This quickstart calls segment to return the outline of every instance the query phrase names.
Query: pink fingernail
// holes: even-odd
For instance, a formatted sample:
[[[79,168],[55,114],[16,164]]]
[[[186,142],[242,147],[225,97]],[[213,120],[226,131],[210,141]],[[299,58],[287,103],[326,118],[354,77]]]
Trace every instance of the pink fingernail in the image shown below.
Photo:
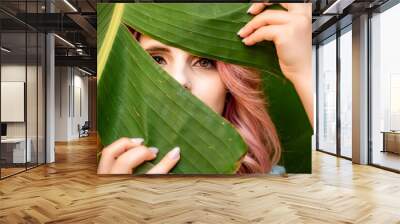
[[[175,160],[179,158],[180,156],[180,148],[178,147],[176,147],[170,151],[169,154],[169,158]]]
[[[237,33],[237,35],[241,36],[242,32],[243,32],[243,28],[241,28]]]
[[[159,151],[159,149],[155,147],[149,147],[148,149],[155,154],[157,154]]]
[[[144,139],[142,138],[133,138],[130,140],[134,143],[138,144],[142,144],[144,141]]]
[[[143,138],[131,138],[131,140],[132,142],[140,145],[143,144],[144,140]]]

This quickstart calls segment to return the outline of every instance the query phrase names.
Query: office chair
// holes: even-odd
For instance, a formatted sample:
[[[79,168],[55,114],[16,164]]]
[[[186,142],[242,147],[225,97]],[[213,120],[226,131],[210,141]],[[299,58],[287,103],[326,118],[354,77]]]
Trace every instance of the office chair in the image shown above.
[[[83,137],[87,137],[89,134],[90,124],[89,126],[89,121],[85,121],[84,125],[81,128],[79,124],[78,125],[79,134],[79,138]]]

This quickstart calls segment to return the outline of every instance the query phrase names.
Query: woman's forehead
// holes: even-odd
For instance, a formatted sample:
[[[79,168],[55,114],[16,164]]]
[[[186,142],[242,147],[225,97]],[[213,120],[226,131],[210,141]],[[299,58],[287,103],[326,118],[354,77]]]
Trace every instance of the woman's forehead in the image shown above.
[[[194,56],[193,55],[186,51],[182,50],[183,49],[173,47],[160,42],[146,35],[141,35],[140,39],[139,40],[141,46],[147,51],[154,51],[161,52],[176,53],[182,55],[190,56]]]
[[[139,41],[142,47],[144,48],[152,46],[155,46],[164,48],[168,49],[171,48],[171,49],[174,47],[169,46],[158,41],[146,35],[141,35]]]

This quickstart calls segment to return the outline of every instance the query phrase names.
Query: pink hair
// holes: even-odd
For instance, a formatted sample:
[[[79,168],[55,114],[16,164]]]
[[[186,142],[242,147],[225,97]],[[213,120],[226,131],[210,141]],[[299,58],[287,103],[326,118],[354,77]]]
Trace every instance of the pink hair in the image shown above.
[[[228,90],[225,109],[222,115],[234,125],[248,146],[248,152],[243,161],[238,173],[265,173],[270,171],[273,165],[277,164],[280,158],[281,150],[280,142],[274,125],[266,109],[266,100],[262,88],[262,80],[259,73],[255,70],[240,66],[217,61],[216,65],[222,80],[225,84]]]
[[[280,158],[281,152],[281,147],[278,135],[274,125],[266,109],[266,99],[262,90],[262,80],[259,73],[255,70],[241,66],[225,63],[221,61],[216,61],[216,66],[222,80],[226,86],[228,91],[223,114],[224,118],[233,124],[248,146],[248,152],[243,159],[240,167],[237,173],[241,174],[248,173],[267,173],[271,171],[272,166],[277,164]],[[129,29],[138,41],[141,34],[131,29]]]

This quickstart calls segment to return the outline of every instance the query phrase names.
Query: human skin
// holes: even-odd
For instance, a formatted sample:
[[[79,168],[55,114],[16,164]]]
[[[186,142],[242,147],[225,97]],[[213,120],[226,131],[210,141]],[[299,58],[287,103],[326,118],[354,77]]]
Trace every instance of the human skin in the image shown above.
[[[286,78],[292,82],[302,102],[311,124],[313,120],[312,84],[311,57],[311,4],[280,3],[288,11],[263,9],[272,3],[253,3],[247,12],[255,16],[243,27],[238,31],[238,35],[243,39],[243,44],[250,46],[265,40],[274,42],[277,52],[281,69]],[[222,114],[224,108],[227,90],[220,78],[214,61],[194,56],[180,49],[165,45],[147,36],[142,35],[139,41],[140,45],[153,57],[155,61],[184,87],[217,113]],[[103,149],[98,168],[98,174],[131,174],[133,169],[146,161],[154,160],[158,152],[158,148],[143,146],[144,140],[139,138],[122,138]],[[166,174],[178,163],[180,156],[180,147],[175,147],[157,164],[146,174]]]
[[[312,33],[311,12],[312,3],[279,3],[289,11],[277,10],[264,10],[264,8],[273,3],[253,3],[247,12],[254,15],[253,19],[246,24],[243,28],[239,30],[238,35],[243,38],[242,40],[245,45],[250,46],[262,41],[273,41],[276,48],[280,66],[283,73],[293,84],[300,98],[308,116],[310,123],[313,124],[312,64],[312,48],[311,37]]]
[[[225,86],[221,79],[214,60],[194,56],[187,52],[178,48],[168,46],[145,35],[141,35],[139,41],[140,44],[146,52],[150,54],[158,64],[180,84],[217,113],[222,115],[227,91]]]

